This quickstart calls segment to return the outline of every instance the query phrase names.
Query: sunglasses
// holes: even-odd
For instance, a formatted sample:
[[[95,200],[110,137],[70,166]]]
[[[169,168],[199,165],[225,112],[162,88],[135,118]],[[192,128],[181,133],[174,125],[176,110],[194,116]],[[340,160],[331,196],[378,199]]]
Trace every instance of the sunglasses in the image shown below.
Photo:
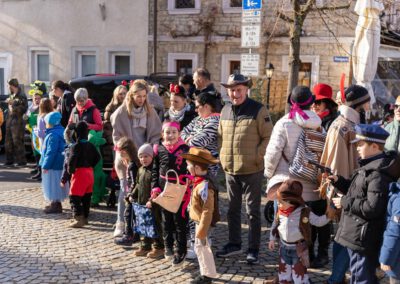
[[[395,104],[394,107],[394,109],[396,109],[400,108],[400,105]]]

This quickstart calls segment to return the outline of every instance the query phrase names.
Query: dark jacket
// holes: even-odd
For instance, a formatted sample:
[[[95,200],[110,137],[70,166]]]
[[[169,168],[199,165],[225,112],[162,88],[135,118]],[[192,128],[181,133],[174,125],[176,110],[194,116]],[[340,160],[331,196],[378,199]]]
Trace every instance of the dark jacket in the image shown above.
[[[163,190],[165,185],[166,179],[166,174],[168,170],[172,169],[176,171],[178,175],[184,175],[188,174],[186,160],[179,156],[189,151],[189,146],[185,144],[182,144],[175,149],[172,150],[172,152],[168,151],[165,146],[160,143],[155,151],[156,155],[153,160],[152,179],[151,184],[151,188],[159,188]],[[168,178],[171,181],[176,182],[176,177],[173,175],[169,175]]]
[[[137,173],[135,184],[130,194],[129,195],[133,197],[134,201],[141,205],[145,205],[150,198],[151,194],[151,189],[152,169],[152,165],[147,166],[149,167],[140,167]]]
[[[66,127],[70,118],[70,115],[72,111],[76,104],[73,93],[67,90],[66,90],[63,95],[60,102],[61,106],[61,116],[62,114],[61,125],[64,127]]]
[[[394,183],[390,185],[389,194],[389,199],[386,218],[387,223],[382,246],[381,248],[379,262],[391,267],[391,271],[387,272],[388,276],[400,279],[400,183]]]
[[[197,117],[197,112],[195,112],[191,107],[190,110],[186,111],[182,120],[180,122],[179,120],[180,126],[180,130],[181,130],[185,127],[196,117]],[[164,120],[166,121],[170,121],[173,119],[171,119],[168,111],[167,110],[164,114]]]
[[[337,112],[330,114],[322,118],[322,121],[321,125],[327,133],[327,130],[328,132],[330,126],[337,117],[338,117],[339,113]]]
[[[345,194],[341,199],[342,211],[341,218],[335,240],[342,245],[355,251],[369,255],[377,260],[385,226],[385,216],[388,199],[388,192],[389,184],[399,178],[400,174],[400,160],[395,152],[385,153],[366,159],[360,161],[361,167],[357,169],[349,180],[340,177],[334,185],[338,190]]]
[[[46,134],[41,150],[41,157],[40,164],[43,170],[62,170],[64,158],[63,154],[65,146],[65,141],[63,135],[64,129],[61,125],[57,125],[52,128],[46,129]]]
[[[94,168],[100,160],[100,155],[96,149],[94,145],[86,140],[81,140],[72,146],[71,151],[71,155],[68,164],[68,170],[70,174],[73,174],[77,168],[90,168],[88,167]]]
[[[134,188],[136,181],[138,170],[139,167],[138,166],[135,162],[130,162],[127,169],[127,180],[128,186],[131,190]]]
[[[226,104],[222,110],[219,126],[218,134],[221,147],[220,152],[220,159],[223,170],[230,175],[238,175],[253,174],[264,170],[264,162],[263,158],[265,154],[266,148],[272,132],[272,127],[266,107],[259,103],[249,98],[247,98],[241,105],[237,106],[230,104]]]

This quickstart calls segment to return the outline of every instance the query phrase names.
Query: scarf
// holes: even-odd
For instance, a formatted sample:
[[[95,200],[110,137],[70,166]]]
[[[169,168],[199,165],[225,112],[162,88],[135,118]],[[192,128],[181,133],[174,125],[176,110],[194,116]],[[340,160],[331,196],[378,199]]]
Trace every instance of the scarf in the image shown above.
[[[132,127],[135,128],[146,128],[147,120],[147,113],[146,109],[143,106],[138,108],[134,107],[132,109]]]
[[[296,208],[295,206],[292,206],[286,209],[280,209],[278,210],[278,214],[288,217]]]
[[[169,145],[164,142],[164,141],[162,142],[163,146],[167,149],[169,153],[173,153],[177,148],[184,144],[185,144],[185,143],[182,138],[179,137],[177,142],[173,145]]]
[[[170,117],[170,120],[180,122],[182,121],[185,115],[185,112],[190,110],[190,105],[188,104],[186,104],[184,108],[182,110],[178,111],[175,111],[171,109],[173,108],[169,108],[168,112]]]
[[[297,103],[292,100],[290,100],[292,106],[289,113],[289,119],[293,119],[297,113],[298,114],[305,120],[309,120],[309,116],[305,113],[301,107],[303,106],[307,106],[308,105],[312,102],[313,98],[311,95],[305,102],[301,103]]]
[[[330,114],[330,110],[328,109],[324,111],[317,114],[321,119],[322,120]]]

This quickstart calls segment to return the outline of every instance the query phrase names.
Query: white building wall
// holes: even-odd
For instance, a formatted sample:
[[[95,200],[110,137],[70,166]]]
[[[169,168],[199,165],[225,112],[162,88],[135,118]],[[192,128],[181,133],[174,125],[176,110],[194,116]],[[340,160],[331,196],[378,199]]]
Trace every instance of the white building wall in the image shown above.
[[[8,74],[19,79],[22,84],[28,84],[32,79],[32,53],[35,49],[48,51],[50,63],[49,71],[50,81],[61,79],[67,81],[76,75],[76,61],[74,56],[77,51],[94,51],[96,55],[96,73],[111,73],[109,54],[116,51],[130,52],[130,74],[147,75],[148,45],[148,1],[144,0],[26,0],[23,1],[0,1],[0,54],[6,55],[12,63]],[[103,10],[100,5],[104,5]]]

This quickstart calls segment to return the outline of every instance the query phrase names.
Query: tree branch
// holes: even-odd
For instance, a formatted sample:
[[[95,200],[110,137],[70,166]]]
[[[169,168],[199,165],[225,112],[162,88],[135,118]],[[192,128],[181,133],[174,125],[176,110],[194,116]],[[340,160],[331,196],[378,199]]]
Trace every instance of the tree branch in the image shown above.
[[[323,11],[327,10],[332,11],[337,10],[346,9],[350,8],[350,4],[346,4],[348,5],[338,6],[333,6],[329,7],[327,6],[316,8],[311,9],[311,11]]]
[[[284,15],[282,11],[278,11],[276,15],[278,15],[276,16],[283,20],[290,23],[294,23],[294,20],[288,16],[285,15],[285,13]]]

